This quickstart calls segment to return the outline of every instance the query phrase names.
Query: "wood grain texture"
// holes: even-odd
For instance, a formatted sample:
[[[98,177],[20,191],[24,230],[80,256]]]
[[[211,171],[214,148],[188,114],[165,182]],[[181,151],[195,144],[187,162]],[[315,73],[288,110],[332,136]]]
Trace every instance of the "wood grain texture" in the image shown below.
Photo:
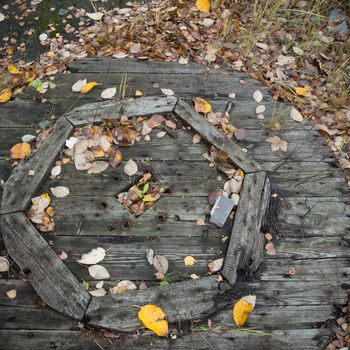
[[[31,199],[44,181],[59,153],[67,138],[73,130],[73,126],[65,118],[61,117],[56,122],[50,134],[33,156],[28,160],[22,159],[18,165],[13,171],[10,177],[5,184],[1,201],[0,214],[18,211],[24,211],[28,208]],[[28,176],[28,170],[34,170],[34,176]]]
[[[129,331],[144,328],[137,316],[137,308],[133,305],[139,305],[154,304],[163,309],[169,322],[174,323],[196,319],[201,319],[213,313],[219,305],[215,298],[218,293],[218,283],[215,276],[200,279],[170,284],[171,285],[153,287],[142,290],[128,291],[120,294],[107,296],[103,297],[93,298],[87,310],[86,315],[88,322],[93,325],[120,331]]]
[[[216,127],[198,113],[186,103],[180,100],[179,99],[174,111],[182,120],[188,124],[207,141],[216,147],[227,152],[230,159],[233,163],[247,173],[261,170],[261,166],[251,158],[236,144],[232,140],[228,140],[226,136],[221,133]]]
[[[236,213],[229,244],[227,251],[223,269],[223,274],[230,283],[234,284],[240,272],[252,274],[257,269],[260,264],[263,252],[264,236],[260,230],[261,225],[265,223],[265,216],[269,201],[270,192],[269,181],[266,177],[266,173],[262,172],[248,174],[245,176]]]
[[[178,99],[173,96],[152,96],[150,97],[146,97],[118,102],[114,101],[108,101],[91,103],[83,105],[67,113],[66,116],[71,123],[76,127],[91,123],[101,123],[103,118],[108,119],[117,119],[123,116],[129,117],[141,115],[150,115],[158,113],[167,113],[172,112]]]
[[[7,250],[10,255],[28,276],[28,279],[36,291],[45,302],[51,307],[67,316],[77,319],[82,319],[90,299],[88,292],[82,286],[54,252],[46,241],[42,237],[23,213],[13,213],[0,216],[1,230]]]

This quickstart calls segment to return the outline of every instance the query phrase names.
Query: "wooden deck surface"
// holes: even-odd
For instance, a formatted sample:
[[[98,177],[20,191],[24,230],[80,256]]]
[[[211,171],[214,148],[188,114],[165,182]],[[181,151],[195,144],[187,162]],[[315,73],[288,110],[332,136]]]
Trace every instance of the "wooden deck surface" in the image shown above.
[[[189,100],[195,95],[211,101],[214,111],[229,111],[235,127],[246,129],[246,138],[239,144],[248,149],[248,154],[270,172],[271,191],[282,196],[277,228],[280,238],[274,241],[276,248],[276,256],[264,255],[261,266],[254,281],[240,282],[239,288],[257,294],[257,304],[248,321],[247,326],[264,331],[264,336],[244,332],[238,333],[232,322],[232,304],[211,316],[213,323],[227,330],[219,334],[204,329],[178,336],[177,340],[164,340],[148,334],[109,341],[95,332],[81,332],[78,322],[47,308],[41,309],[36,294],[27,281],[3,277],[0,281],[0,349],[146,349],[323,349],[332,331],[323,325],[328,320],[335,318],[335,305],[346,304],[350,258],[350,196],[342,171],[337,167],[331,151],[322,138],[306,121],[297,124],[289,118],[289,106],[276,102],[262,84],[244,75],[225,69],[207,71],[203,66],[102,59],[87,59],[70,65],[72,74],[59,75],[55,80],[56,88],[43,95],[47,102],[41,103],[41,96],[31,87],[15,100],[0,107],[0,178],[5,180],[10,176],[12,160],[8,160],[10,147],[19,142],[24,134],[34,134],[38,123],[53,116],[58,117],[75,107],[98,100],[102,89],[119,85],[122,75],[128,73],[128,93],[133,94],[137,88],[147,95],[157,95],[161,92],[152,85],[159,82],[160,87],[173,89],[175,94]],[[88,271],[75,262],[83,253],[100,246],[110,250],[103,263],[110,273],[112,281],[123,280],[146,281],[154,279],[154,272],[145,259],[145,248],[152,248],[169,259],[170,267],[181,279],[193,273],[203,277],[207,271],[207,263],[216,258],[224,256],[227,245],[221,239],[228,231],[211,226],[204,230],[195,221],[208,213],[207,195],[209,191],[223,185],[202,155],[209,149],[205,143],[192,144],[192,132],[178,131],[175,139],[168,134],[123,150],[124,159],[140,159],[146,169],[151,169],[170,190],[156,205],[137,219],[130,217],[112,196],[128,183],[128,179],[119,168],[93,176],[77,171],[70,165],[64,167],[60,179],[47,179],[38,192],[45,193],[51,187],[61,185],[69,188],[72,195],[52,202],[57,213],[55,233],[42,234],[56,252],[65,251],[69,257],[65,262],[67,266],[80,281],[89,279]],[[80,99],[71,94],[71,84],[83,78],[102,84]],[[265,120],[259,121],[256,117],[252,93],[258,88],[264,93]],[[288,142],[288,152],[272,152],[266,138],[276,134]],[[186,255],[194,255],[198,263],[189,269],[182,263]],[[283,131],[274,131],[269,126],[276,116],[283,127]],[[11,289],[17,289],[17,297],[11,300],[4,293]],[[285,277],[289,267],[294,267],[297,273],[291,278]],[[236,92],[236,99],[230,103],[227,94]],[[76,234],[77,225],[82,221],[80,235]]]

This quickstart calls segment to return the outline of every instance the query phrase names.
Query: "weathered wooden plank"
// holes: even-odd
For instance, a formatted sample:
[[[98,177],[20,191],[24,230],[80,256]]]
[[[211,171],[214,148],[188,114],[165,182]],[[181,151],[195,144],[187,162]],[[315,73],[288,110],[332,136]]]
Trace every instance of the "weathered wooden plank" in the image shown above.
[[[100,350],[102,345],[104,349],[144,350],[148,347],[158,350],[163,350],[169,348],[176,350],[183,350],[188,349],[199,350],[210,349],[225,350],[234,348],[236,350],[256,349],[263,350],[279,349],[288,350],[302,349],[305,350],[316,350],[323,349],[327,344],[331,331],[327,329],[274,330],[250,335],[243,331],[234,329],[220,333],[220,338],[216,332],[195,332],[181,336],[178,336],[176,340],[157,338],[153,335],[149,333],[141,336],[122,338],[111,343],[112,339],[96,335],[90,335],[81,331],[26,330],[0,330],[0,340],[5,349],[10,350],[54,349],[67,350],[77,349],[92,350]]]
[[[241,270],[245,273],[251,274],[257,269],[260,264],[261,260],[264,241],[264,235],[260,230],[265,221],[265,217],[268,206],[270,194],[270,186],[265,172],[258,172],[260,173],[246,174],[240,194],[240,200],[237,207],[235,218],[223,268],[223,274],[232,285],[235,282]]]
[[[83,105],[67,113],[66,116],[71,123],[76,127],[91,123],[102,123],[102,118],[111,119],[117,119],[123,116],[129,117],[141,115],[149,115],[159,113],[167,113],[172,112],[178,99],[173,96],[152,96],[150,97],[146,97],[118,102],[112,101],[97,102]]]
[[[74,127],[63,117],[58,119],[50,134],[33,156],[28,160],[22,159],[18,166],[14,169],[10,177],[5,184],[1,201],[0,213],[8,213],[16,211],[24,211],[29,206],[30,200],[43,182],[51,167],[58,155],[62,146],[64,145],[65,141],[72,131]],[[28,170],[34,170],[34,176],[28,176]]]
[[[206,140],[218,148],[227,152],[229,157],[233,163],[242,169],[245,173],[261,170],[261,166],[243,152],[241,148],[231,140],[230,140],[218,130],[211,123],[196,112],[186,103],[182,101],[178,101],[174,111],[180,118],[188,124]]]
[[[68,257],[65,261],[66,266],[71,270],[73,274],[85,280],[92,280],[86,268],[77,263],[82,255],[97,247],[102,247],[108,251],[105,258],[101,264],[107,268],[110,274],[112,279],[120,279],[155,281],[155,268],[148,264],[146,257],[146,249],[153,249],[157,254],[164,255],[167,259],[169,263],[169,268],[168,273],[173,272],[172,277],[176,280],[182,280],[190,277],[191,273],[202,277],[206,275],[208,271],[208,263],[221,256],[224,249],[224,244],[219,237],[212,237],[208,236],[198,237],[166,237],[156,236],[143,238],[130,236],[125,238],[111,237],[94,237],[64,236],[57,237],[51,236],[46,238],[51,244],[54,251],[58,254],[63,251],[67,252]],[[184,263],[184,258],[191,254],[197,261],[195,265],[187,266]]]
[[[219,304],[216,298],[218,294],[218,284],[216,276],[212,276],[199,279],[176,283],[170,285],[153,287],[142,290],[129,291],[115,295],[110,295],[98,298],[93,298],[86,312],[86,317],[89,324],[119,331],[131,331],[137,329],[143,328],[143,326],[138,318],[137,314],[138,310],[134,305],[138,305],[155,304],[163,310],[169,322],[174,323],[196,319],[201,319],[208,316],[218,309]]]
[[[327,259],[306,259],[302,260],[284,259],[273,259],[263,260],[258,272],[261,281],[287,281],[291,280],[295,283],[303,282],[326,281],[335,285],[334,291],[343,283],[348,283],[350,274],[350,258],[333,258]],[[285,275],[290,267],[294,268],[296,272],[292,277]]]
[[[28,275],[28,279],[34,288],[43,300],[54,309],[66,315],[76,319],[82,319],[90,299],[89,295],[54,252],[48,244],[33,226],[23,213],[13,213],[0,216],[1,228],[4,241],[9,254],[21,268]]]

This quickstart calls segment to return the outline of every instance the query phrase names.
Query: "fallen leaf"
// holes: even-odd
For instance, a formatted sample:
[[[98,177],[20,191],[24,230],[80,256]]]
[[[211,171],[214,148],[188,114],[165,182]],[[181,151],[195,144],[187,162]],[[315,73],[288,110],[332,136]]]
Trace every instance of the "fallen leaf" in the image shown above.
[[[268,242],[270,243],[267,243],[265,247],[266,251],[267,254],[272,256],[276,255],[276,252],[274,244],[272,242]]]
[[[93,20],[97,21],[101,20],[104,15],[102,12],[97,12],[93,13],[86,13],[86,16]]]
[[[273,136],[266,139],[267,142],[271,143],[271,149],[273,152],[276,151],[281,150],[285,152],[287,151],[288,143],[277,136]]]
[[[195,264],[196,263],[196,259],[192,256],[186,256],[184,259],[184,264],[187,266],[191,266]]]
[[[168,96],[172,96],[174,95],[174,91],[170,89],[162,88],[161,90],[164,95]]]
[[[101,98],[105,99],[109,99],[114,97],[116,93],[116,87],[111,87],[113,88],[108,88],[102,91],[101,94]]]
[[[109,141],[107,136],[105,135],[101,136],[98,140],[98,144],[104,152],[106,152],[110,149],[111,145],[111,143]]]
[[[201,136],[199,134],[195,134],[192,139],[192,142],[195,144],[199,143],[201,140]]]
[[[9,264],[10,266],[8,259],[4,257],[0,257],[0,274],[1,272],[5,272],[9,271]]]
[[[128,280],[122,280],[124,281],[120,281],[116,286],[111,289],[111,294],[117,294],[122,293],[129,290],[136,290],[137,288],[137,286],[132,282]]]
[[[106,295],[107,293],[105,289],[103,288],[99,288],[101,289],[92,290],[94,291],[89,291],[90,295],[91,295],[95,297],[101,297]]]
[[[179,62],[179,64],[185,65],[189,63],[188,59],[184,58],[185,57],[180,57]]]
[[[141,44],[139,43],[133,43],[130,47],[130,53],[135,54],[139,53],[141,49]]]
[[[260,114],[264,113],[266,109],[265,105],[258,105],[256,108],[256,114]]]
[[[289,56],[279,55],[277,59],[277,65],[281,65],[280,66],[286,65],[295,64],[295,58],[293,56]]]
[[[83,86],[85,86],[87,83],[87,79],[81,79],[83,80],[79,80],[72,85],[72,91],[75,92],[80,92]]]
[[[205,100],[201,98],[197,97],[195,97],[193,101],[194,101],[195,107],[194,107],[196,112],[203,113],[208,113],[212,110],[212,106]]]
[[[8,88],[6,88],[2,90],[0,94],[0,103],[4,103],[11,99],[12,94],[11,90]]]
[[[42,41],[44,41],[48,39],[48,35],[45,33],[41,33],[39,36],[39,40]]]
[[[22,142],[26,143],[30,143],[34,141],[36,138],[36,136],[29,134],[24,134],[26,135],[22,136],[21,141],[22,139]]]
[[[60,175],[62,167],[59,165],[54,166],[51,170],[51,178],[54,178],[58,176],[59,175]]]
[[[96,285],[96,289],[101,289],[103,287],[104,283],[104,281],[99,281]]]
[[[191,279],[199,279],[200,277],[196,274],[192,274],[190,275]]]
[[[253,309],[253,305],[243,299],[240,299],[240,300],[236,302],[233,308],[233,317],[234,321],[238,327],[242,327],[245,324],[249,314],[252,310]]]
[[[293,277],[291,276],[295,275],[296,271],[295,268],[291,267],[289,267],[288,272],[287,270],[286,275],[289,277]]]
[[[298,122],[302,122],[303,121],[303,117],[302,115],[296,108],[292,107],[290,111],[290,116],[292,119],[293,120]]]
[[[85,154],[79,154],[74,156],[74,164],[76,169],[79,170],[88,170],[91,166],[91,164],[87,158]]]
[[[2,13],[0,13],[0,22],[1,22],[5,19],[5,15]]]
[[[108,168],[109,164],[108,162],[104,161],[94,161],[93,163],[92,161],[90,168],[89,166],[88,173],[91,174],[98,174],[104,171]]]
[[[80,91],[82,94],[86,94],[87,93],[94,88],[97,84],[97,82],[91,82],[89,83],[88,83],[83,86],[82,87]]]
[[[128,160],[124,167],[124,171],[128,176],[132,176],[136,174],[138,170],[137,164],[131,159],[129,160]]]
[[[201,226],[205,226],[205,220],[202,218],[198,218],[196,222],[196,224]]]
[[[224,258],[219,258],[221,259],[217,259],[209,263],[208,266],[210,272],[215,272],[219,271],[222,267],[224,260]]]
[[[99,247],[90,251],[89,253],[83,254],[80,260],[77,260],[78,263],[86,265],[94,265],[102,261],[105,257],[105,252],[106,252],[104,248]]]
[[[146,249],[146,258],[149,264],[149,265],[153,265],[154,259],[154,250],[152,249]]]
[[[68,257],[67,252],[66,254],[63,250],[60,255],[59,253],[59,258],[63,261],[67,259]]]
[[[11,74],[15,75],[20,73],[19,69],[14,66],[13,64],[9,64],[8,66],[8,70]]]
[[[265,233],[265,235],[264,235],[266,239],[266,240],[271,241],[273,238],[271,234],[269,233]]]
[[[295,87],[295,91],[297,95],[302,96],[309,96],[312,89],[309,87]]]
[[[160,255],[156,255],[154,258],[153,262],[153,266],[155,267],[157,271],[165,275],[168,269],[168,261],[165,256]]]
[[[234,92],[232,92],[228,94],[228,97],[232,99],[235,99],[236,95]]]
[[[168,323],[165,319],[165,315],[162,309],[156,306],[157,305],[148,304],[141,307],[138,313],[138,318],[146,328],[152,331],[159,336],[166,337],[168,334]]]
[[[210,11],[210,1],[208,0],[197,0],[196,2],[196,6],[199,11],[207,13]]]
[[[261,102],[263,98],[263,93],[262,95],[261,91],[257,90],[253,93],[253,98],[255,101],[255,102],[259,103]]]
[[[8,297],[8,298],[12,299],[16,298],[17,294],[17,291],[13,289],[6,292],[6,293]]]
[[[122,153],[118,150],[112,150],[109,155],[109,165],[113,168],[115,168],[121,164],[123,158],[122,157]]]
[[[11,158],[16,159],[22,159],[30,155],[31,153],[31,147],[29,143],[25,143],[25,142],[23,143],[19,143],[13,146],[10,151],[11,157]]]
[[[159,132],[155,135],[159,138],[161,138],[165,136],[166,134],[166,132],[164,131],[160,131],[162,132]]]
[[[110,275],[106,268],[100,265],[91,265],[93,266],[89,266],[88,271],[91,277],[98,280],[109,279],[110,277]]]
[[[67,187],[63,186],[56,186],[58,187],[50,188],[50,189],[54,196],[58,198],[63,198],[69,195],[69,189]]]
[[[244,300],[250,304],[252,305],[252,309],[251,312],[254,308],[256,303],[256,296],[254,295],[248,295],[243,297],[239,300]]]

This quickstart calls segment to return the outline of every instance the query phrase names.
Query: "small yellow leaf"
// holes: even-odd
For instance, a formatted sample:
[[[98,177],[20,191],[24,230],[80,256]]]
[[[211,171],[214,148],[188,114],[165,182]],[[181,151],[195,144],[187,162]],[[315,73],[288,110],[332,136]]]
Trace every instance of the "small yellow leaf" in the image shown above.
[[[295,90],[296,94],[300,96],[308,96],[311,91],[311,88],[309,87],[296,87]]]
[[[197,0],[196,2],[196,6],[198,10],[202,12],[206,12],[206,13],[210,11],[210,1],[208,0]]]
[[[195,110],[196,112],[205,113],[209,113],[212,109],[211,105],[208,102],[201,98],[197,97],[195,97],[193,101],[194,101],[195,105]]]
[[[253,309],[253,305],[245,300],[244,299],[240,299],[239,301],[235,303],[233,310],[233,318],[237,326],[240,327],[244,325],[247,319],[249,314],[252,310]]]
[[[80,91],[81,93],[85,94],[87,93],[94,88],[95,85],[96,87],[97,83],[98,82],[91,82],[89,83],[88,83],[83,86],[82,87]]]
[[[196,263],[196,259],[192,256],[186,256],[184,259],[184,264],[187,266],[191,266],[195,264]]]
[[[8,101],[11,98],[12,94],[11,90],[7,88],[3,90],[2,90],[0,94],[0,103],[4,103]]]
[[[26,157],[30,155],[31,151],[31,147],[29,143],[25,143],[19,143],[13,146],[10,151],[11,157],[11,158],[16,159],[21,159]]]
[[[12,74],[18,74],[20,73],[19,69],[14,66],[13,64],[9,64],[8,67],[8,71]]]
[[[162,309],[156,306],[157,305],[148,304],[141,307],[138,313],[139,320],[143,323],[144,326],[154,332],[156,335],[166,337],[168,334],[168,323],[165,319],[165,315]]]
[[[150,195],[146,195],[143,197],[143,201],[148,202],[152,202],[156,200],[156,198]]]

